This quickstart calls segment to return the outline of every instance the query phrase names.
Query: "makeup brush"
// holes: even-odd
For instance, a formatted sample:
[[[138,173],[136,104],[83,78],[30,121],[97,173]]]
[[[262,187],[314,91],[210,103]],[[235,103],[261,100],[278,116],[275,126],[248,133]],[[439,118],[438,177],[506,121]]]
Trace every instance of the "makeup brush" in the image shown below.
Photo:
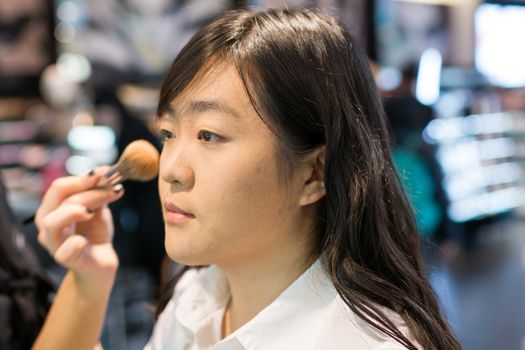
[[[112,187],[126,180],[132,180],[145,182],[151,180],[157,176],[158,170],[159,154],[157,150],[152,144],[145,140],[137,140],[130,143],[124,150],[116,164],[112,165],[108,171],[98,181],[96,188],[105,188]],[[23,224],[28,224],[34,221],[35,215],[23,220]]]
[[[98,182],[97,187],[113,186],[126,180],[145,181],[151,180],[157,176],[158,172],[158,168],[159,154],[156,148],[152,144],[145,140],[136,140],[129,144],[124,150],[116,164],[112,165],[106,174]]]

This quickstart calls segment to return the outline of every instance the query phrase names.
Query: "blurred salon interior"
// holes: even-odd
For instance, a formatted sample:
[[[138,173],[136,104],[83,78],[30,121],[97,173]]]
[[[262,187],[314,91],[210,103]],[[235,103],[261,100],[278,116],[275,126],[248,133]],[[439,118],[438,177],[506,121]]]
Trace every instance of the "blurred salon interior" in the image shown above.
[[[435,0],[265,0],[0,0],[0,178],[16,228],[14,239],[35,254],[35,264],[43,268],[51,283],[57,285],[65,273],[37,243],[35,225],[22,223],[33,214],[49,184],[59,176],[82,174],[98,166],[115,162],[129,142],[144,138],[161,149],[153,123],[160,84],[174,57],[195,31],[212,18],[230,9],[244,7],[318,7],[338,17],[366,48],[391,127],[395,164],[415,211],[430,280],[456,336],[467,350],[525,350],[525,44],[525,1]],[[154,320],[153,312],[159,286],[177,268],[165,258],[162,217],[155,180],[144,183],[125,181],[126,195],[111,206],[115,228],[115,243],[121,266],[111,300],[101,342],[105,349],[141,349],[149,338]]]

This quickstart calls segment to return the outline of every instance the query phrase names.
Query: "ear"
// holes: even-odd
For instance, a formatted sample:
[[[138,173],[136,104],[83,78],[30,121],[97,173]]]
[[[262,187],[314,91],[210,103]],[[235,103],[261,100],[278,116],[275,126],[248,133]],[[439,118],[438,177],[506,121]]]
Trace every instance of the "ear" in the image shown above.
[[[302,188],[299,199],[299,203],[302,207],[316,202],[325,196],[325,189],[324,180],[326,147],[322,146],[311,153],[305,161],[303,170],[302,171]]]

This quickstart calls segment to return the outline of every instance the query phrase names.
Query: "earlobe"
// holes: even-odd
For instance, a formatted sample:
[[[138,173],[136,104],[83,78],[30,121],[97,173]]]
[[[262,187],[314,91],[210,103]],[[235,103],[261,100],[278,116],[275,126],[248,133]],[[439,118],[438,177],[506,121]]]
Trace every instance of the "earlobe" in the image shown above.
[[[325,165],[325,145],[312,153],[312,155],[308,161],[307,159],[306,170],[306,179],[303,186],[303,190],[298,203],[302,206],[312,204],[324,197],[326,193],[324,181]]]
[[[324,182],[317,181],[314,183],[310,183],[305,187],[305,191],[300,198],[299,203],[302,206],[304,206],[312,204],[324,197],[326,193],[325,190]]]

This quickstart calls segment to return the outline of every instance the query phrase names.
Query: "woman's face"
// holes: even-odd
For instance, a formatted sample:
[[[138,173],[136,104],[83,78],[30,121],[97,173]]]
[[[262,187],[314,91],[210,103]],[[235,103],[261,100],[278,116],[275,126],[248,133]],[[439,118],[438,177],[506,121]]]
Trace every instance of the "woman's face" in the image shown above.
[[[171,110],[160,118],[159,125],[164,144],[160,160],[159,190],[165,222],[165,246],[169,256],[177,262],[190,265],[213,264],[232,264],[259,256],[297,242],[298,237],[293,237],[301,214],[298,198],[301,186],[295,179],[284,187],[279,180],[277,138],[259,117],[250,102],[235,68],[229,65],[219,64],[203,77],[195,81],[171,103]]]

